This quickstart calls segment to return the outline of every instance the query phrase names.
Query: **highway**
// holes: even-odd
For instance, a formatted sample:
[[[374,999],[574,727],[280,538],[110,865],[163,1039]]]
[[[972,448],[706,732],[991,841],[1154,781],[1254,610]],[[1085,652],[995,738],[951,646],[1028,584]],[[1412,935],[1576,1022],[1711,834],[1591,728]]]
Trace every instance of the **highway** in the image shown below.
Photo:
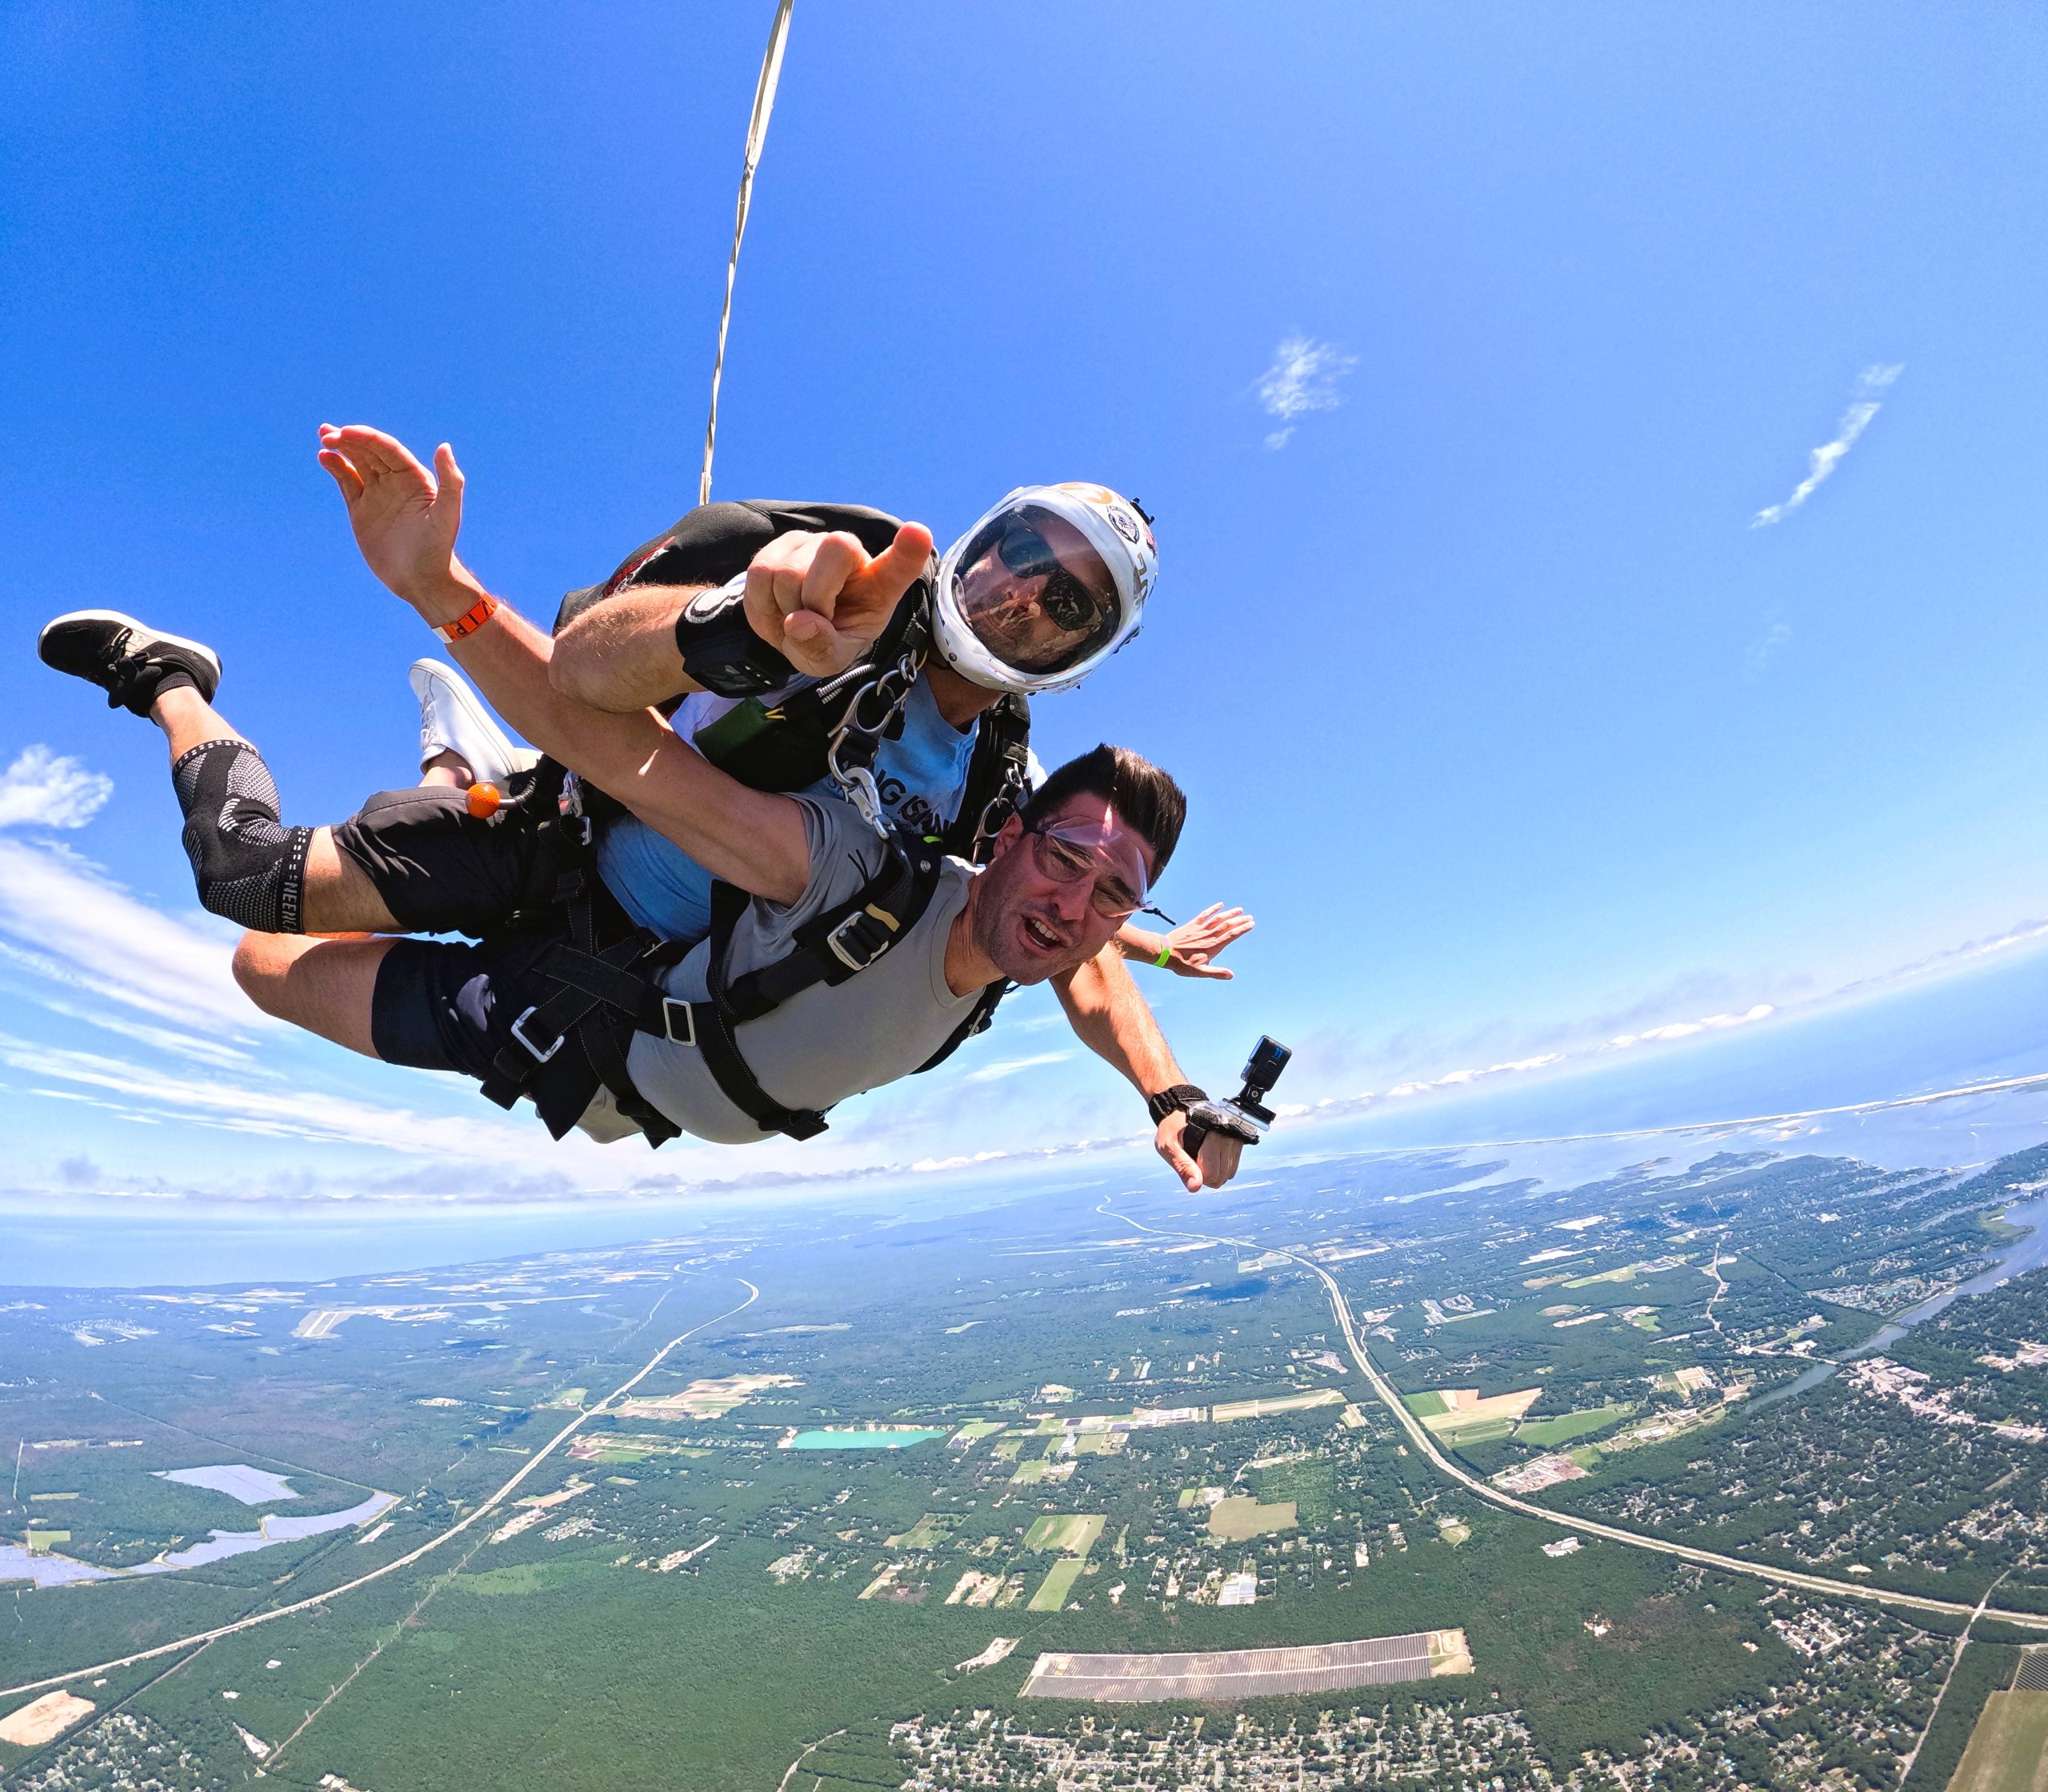
[[[744,1278],[736,1278],[749,1290],[745,1300],[668,1340],[638,1370],[596,1405],[581,1410],[493,1494],[450,1526],[393,1561],[322,1593],[121,1658],[81,1667],[38,1680],[0,1689],[0,1700],[39,1693],[90,1676],[98,1676],[198,1646],[334,1602],[341,1597],[411,1566],[474,1527],[498,1508],[590,1419],[600,1415],[625,1398],[676,1348],[702,1330],[739,1313],[759,1298],[759,1289]]]
[[[1475,1496],[1497,1507],[1570,1532],[1684,1560],[1698,1566],[1766,1580],[1832,1598],[1845,1598],[1962,1618],[1985,1618],[2048,1633],[2048,1615],[1934,1598],[1802,1572],[1672,1542],[1573,1514],[1559,1513],[1493,1486],[1453,1461],[1402,1401],[1396,1390],[1371,1361],[1337,1281],[1326,1269],[1298,1251],[1248,1241],[1154,1226],[1109,1206],[1106,1197],[1096,1210],[1146,1232],[1256,1250],[1270,1249],[1320,1279],[1350,1354],[1374,1393],[1400,1425],[1412,1445],[1438,1472]]]

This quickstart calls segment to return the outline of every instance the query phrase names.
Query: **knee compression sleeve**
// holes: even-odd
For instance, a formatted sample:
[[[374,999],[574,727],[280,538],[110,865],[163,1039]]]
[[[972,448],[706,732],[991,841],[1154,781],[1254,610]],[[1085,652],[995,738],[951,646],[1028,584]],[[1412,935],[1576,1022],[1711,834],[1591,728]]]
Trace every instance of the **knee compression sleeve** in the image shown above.
[[[273,933],[301,933],[305,862],[312,829],[281,826],[278,794],[269,770],[255,748],[239,740],[203,742],[180,757],[173,767],[174,785],[185,819],[183,838],[203,907],[248,929]]]

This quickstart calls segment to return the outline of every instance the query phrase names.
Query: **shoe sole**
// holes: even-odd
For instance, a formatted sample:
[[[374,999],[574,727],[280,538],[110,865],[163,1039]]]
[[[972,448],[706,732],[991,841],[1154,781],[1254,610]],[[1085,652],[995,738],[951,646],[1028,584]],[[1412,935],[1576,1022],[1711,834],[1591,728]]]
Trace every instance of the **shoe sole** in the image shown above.
[[[86,622],[108,623],[127,628],[138,636],[186,650],[202,658],[210,668],[216,690],[222,675],[222,665],[217,653],[203,643],[163,631],[153,630],[130,614],[110,610],[92,609],[69,613],[50,620],[38,634],[38,658],[43,643],[52,634],[66,625]]]
[[[512,742],[496,721],[485,710],[478,697],[459,676],[451,677],[448,668],[433,658],[422,658],[409,670],[409,679],[416,696],[424,703],[426,694],[418,688],[423,681],[436,687],[437,696],[450,698],[465,721],[503,761],[505,770],[498,777],[509,776],[518,770],[525,762],[520,750]],[[490,769],[472,764],[470,770],[486,782],[494,781],[484,775]],[[450,742],[447,749],[462,755],[462,749]]]

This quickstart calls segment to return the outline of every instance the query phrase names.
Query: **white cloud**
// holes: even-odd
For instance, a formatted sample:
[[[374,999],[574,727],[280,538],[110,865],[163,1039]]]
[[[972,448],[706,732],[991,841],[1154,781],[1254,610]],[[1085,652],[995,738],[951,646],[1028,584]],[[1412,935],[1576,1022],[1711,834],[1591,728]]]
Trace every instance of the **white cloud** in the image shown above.
[[[218,1074],[200,1077],[156,1070],[135,1062],[0,1034],[0,1062],[11,1068],[99,1093],[101,1101],[125,1112],[173,1115],[182,1120],[228,1130],[321,1142],[369,1145],[413,1155],[454,1156],[471,1162],[525,1164],[537,1154],[535,1136],[521,1129],[376,1105],[302,1086],[263,1088],[238,1085]],[[542,1139],[538,1150],[557,1150]]]
[[[43,981],[206,1032],[262,1024],[262,1019],[232,982],[224,936],[210,926],[192,926],[161,914],[111,882],[96,865],[54,842],[0,837],[0,958]],[[90,820],[112,795],[112,782],[73,758],[39,745],[26,748],[0,775],[0,829],[27,827],[78,829]],[[66,1007],[74,1018],[96,1018]]]
[[[1026,1070],[1066,1061],[1074,1055],[1071,1051],[1061,1050],[998,1061],[969,1073],[960,1080],[970,1083],[986,1083],[1002,1080]]]
[[[1785,501],[1761,510],[1751,519],[1752,529],[1773,525],[1802,505],[1832,474],[1880,410],[1882,395],[1904,370],[1903,364],[1867,366],[1858,378],[1854,399],[1840,421],[1835,438],[1810,451],[1808,474]]]
[[[76,758],[54,754],[47,746],[38,745],[25,748],[0,775],[0,827],[34,826],[74,829],[82,826],[107,801],[114,790],[111,779],[89,770]]]
[[[1598,1058],[1606,1054],[1638,1046],[1674,1042],[1762,1021],[1779,1011],[1773,1004],[1760,1002],[1740,1012],[1730,1011],[1640,1028],[1597,1043],[1584,1042],[1476,1068],[1461,1069],[1425,1079],[1403,1080],[1383,1091],[1328,1097],[1318,1101],[1281,1106],[1282,1115],[1329,1117],[1361,1111],[1387,1102],[1468,1089],[1478,1084]]]
[[[0,930],[12,943],[0,942],[8,958],[46,977],[159,1017],[190,1026],[206,1023],[245,1029],[263,1021],[232,981],[226,942],[218,935],[160,914],[108,880],[98,867],[64,849],[0,838]]]
[[[1357,365],[1357,358],[1303,335],[1287,338],[1279,344],[1274,362],[1258,379],[1255,389],[1262,408],[1282,426],[1264,438],[1268,450],[1278,450],[1290,438],[1298,418],[1310,412],[1334,409],[1342,402],[1336,382]]]
[[[254,1053],[218,1038],[152,1025],[92,1010],[56,997],[45,996],[40,1003],[46,1010],[80,1021],[124,1038],[222,1069],[253,1071],[262,1068]]]
[[[1452,1088],[1462,1088],[1484,1079],[1545,1068],[1562,1061],[1564,1054],[1554,1052],[1493,1065],[1485,1068],[1455,1070],[1431,1080],[1406,1082],[1386,1091],[1387,1098],[1407,1098]]]
[[[1602,1050],[1626,1050],[1641,1043],[1664,1042],[1692,1037],[1706,1031],[1721,1030],[1763,1020],[1778,1011],[1770,1003],[1757,1003],[1742,1013],[1726,1013],[1708,1016],[1698,1020],[1674,1022],[1614,1037]]]

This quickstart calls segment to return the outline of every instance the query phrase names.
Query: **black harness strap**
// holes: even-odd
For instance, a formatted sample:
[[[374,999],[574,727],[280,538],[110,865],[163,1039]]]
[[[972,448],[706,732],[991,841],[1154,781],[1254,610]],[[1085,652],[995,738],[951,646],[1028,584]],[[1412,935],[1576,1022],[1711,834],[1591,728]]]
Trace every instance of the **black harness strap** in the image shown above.
[[[498,1050],[482,1090],[486,1097],[510,1110],[523,1094],[530,1096],[552,1136],[558,1139],[575,1125],[590,1102],[593,1078],[610,1094],[620,1113],[634,1122],[656,1147],[681,1130],[643,1099],[631,1081],[622,1042],[633,1030],[666,1034],[672,1008],[654,974],[680,958],[682,949],[634,927],[600,950],[594,883],[584,866],[562,874],[556,890],[568,920],[569,938],[550,942],[530,967],[558,986],[552,997],[527,1009],[511,1025],[512,1042]]]
[[[727,1100],[752,1119],[762,1132],[779,1132],[800,1142],[828,1130],[828,1122],[822,1110],[786,1108],[766,1094],[742,1054],[728,1022],[715,1001],[690,1004],[695,1043],[705,1065]]]
[[[990,1026],[996,1008],[1013,986],[1006,981],[999,980],[986,987],[970,1013],[939,1049],[912,1074],[922,1074],[935,1068],[951,1057],[967,1039],[986,1030]]]
[[[706,972],[709,1001],[690,1005],[695,1043],[722,1094],[762,1129],[802,1141],[828,1129],[823,1110],[787,1107],[767,1094],[748,1064],[734,1034],[736,1026],[766,1014],[810,987],[840,985],[875,963],[902,939],[926,909],[938,883],[941,860],[932,844],[899,831],[888,838],[888,858],[876,875],[854,895],[800,929],[794,949],[781,959],[727,982],[726,966],[734,930],[750,901],[745,893],[726,883],[715,884]]]
[[[791,950],[778,961],[743,974],[714,991],[719,1008],[734,1026],[758,1018],[816,984],[838,986],[880,959],[921,917],[937,885],[939,858],[930,843],[898,834],[890,837],[888,859],[874,878],[850,898],[799,929]],[[723,982],[723,957],[748,898],[743,893],[722,884],[714,888],[710,950],[714,984]]]
[[[994,837],[1010,815],[1020,810],[1029,795],[1028,768],[1030,721],[1028,698],[1015,693],[1006,694],[981,715],[959,810],[941,837],[944,851],[977,865],[985,864],[992,854]]]
[[[581,869],[563,875],[558,886],[569,936],[547,942],[530,968],[555,985],[554,993],[519,1014],[483,1086],[483,1094],[507,1109],[529,1095],[556,1138],[573,1127],[589,1103],[593,1078],[656,1146],[681,1130],[640,1096],[630,1078],[625,1043],[634,1030],[696,1048],[722,1094],[763,1130],[806,1140],[827,1129],[823,1111],[783,1106],[765,1091],[738,1046],[734,1029],[770,1012],[810,987],[841,985],[886,955],[925,913],[940,881],[942,858],[934,843],[902,831],[890,837],[885,863],[855,894],[802,927],[783,958],[729,980],[725,970],[735,930],[750,901],[745,892],[723,882],[714,884],[706,975],[709,999],[690,1003],[668,996],[658,977],[689,949],[628,926],[623,937],[599,947],[598,886]],[[986,1022],[1001,993],[998,986],[930,1062],[938,1062]]]

